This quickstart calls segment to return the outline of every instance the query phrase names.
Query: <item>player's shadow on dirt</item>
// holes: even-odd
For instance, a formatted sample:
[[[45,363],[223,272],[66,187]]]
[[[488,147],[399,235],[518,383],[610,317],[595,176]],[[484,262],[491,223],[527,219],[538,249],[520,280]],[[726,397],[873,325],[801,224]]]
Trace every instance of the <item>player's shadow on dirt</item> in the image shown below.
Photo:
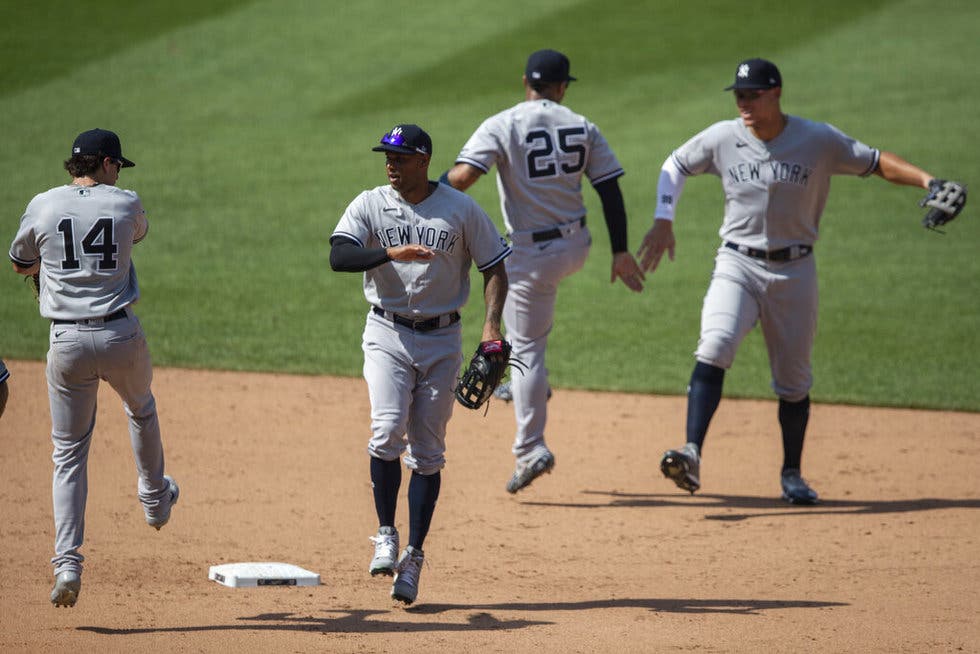
[[[781,609],[802,609],[848,606],[848,603],[817,601],[789,601],[750,599],[705,599],[633,598],[620,598],[604,600],[590,600],[575,602],[543,602],[539,603],[521,602],[470,605],[458,604],[424,604],[412,609],[412,613],[435,614],[453,611],[475,610],[532,612],[537,611],[578,611],[603,609],[636,608],[665,613],[758,615],[765,611]]]
[[[467,614],[465,622],[424,622],[375,619],[371,617],[397,614],[400,610],[385,611],[379,610],[325,610],[329,614],[342,614],[336,617],[317,617],[311,614],[269,613],[237,618],[240,622],[235,624],[134,628],[119,629],[94,626],[80,626],[75,629],[105,635],[130,635],[160,633],[189,633],[235,631],[263,631],[345,633],[468,632],[518,629],[538,625],[552,624],[551,622],[520,619],[499,619],[485,612]],[[413,613],[418,613],[418,607],[406,609]],[[459,609],[471,610],[475,608],[460,605]]]
[[[757,615],[765,611],[784,609],[811,609],[844,606],[849,604],[839,602],[744,599],[712,599],[623,598],[572,602],[512,602],[485,604],[420,604],[404,610],[414,615],[433,615],[456,612],[466,613],[464,622],[412,622],[396,620],[373,619],[396,611],[362,610],[328,610],[324,612],[343,614],[338,617],[319,617],[289,613],[269,613],[239,618],[240,624],[120,629],[92,626],[79,626],[76,630],[108,635],[132,635],[158,633],[182,633],[236,631],[282,631],[331,633],[454,632],[508,630],[556,623],[549,621],[518,619],[500,619],[490,612],[535,612],[578,611],[629,608],[637,608],[667,613]]]
[[[952,499],[928,498],[905,500],[823,500],[815,506],[790,505],[774,497],[726,495],[698,493],[692,496],[677,494],[634,494],[615,491],[586,491],[582,494],[608,498],[604,502],[546,502],[522,501],[524,505],[575,508],[613,508],[624,507],[647,508],[670,507],[687,507],[695,509],[718,509],[724,512],[708,513],[704,516],[706,520],[735,521],[764,517],[823,514],[838,515],[867,515],[929,511],[944,509],[980,509],[980,499]]]

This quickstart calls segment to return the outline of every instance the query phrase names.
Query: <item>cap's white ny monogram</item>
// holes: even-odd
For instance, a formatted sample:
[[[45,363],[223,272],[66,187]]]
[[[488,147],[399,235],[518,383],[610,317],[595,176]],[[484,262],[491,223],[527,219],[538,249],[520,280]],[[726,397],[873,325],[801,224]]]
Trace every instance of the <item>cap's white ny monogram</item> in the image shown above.
[[[749,75],[749,67],[746,63],[739,66],[737,76],[741,78],[747,78]]]
[[[390,135],[393,137],[398,136],[402,134],[402,130],[401,127],[396,127],[391,130]]]

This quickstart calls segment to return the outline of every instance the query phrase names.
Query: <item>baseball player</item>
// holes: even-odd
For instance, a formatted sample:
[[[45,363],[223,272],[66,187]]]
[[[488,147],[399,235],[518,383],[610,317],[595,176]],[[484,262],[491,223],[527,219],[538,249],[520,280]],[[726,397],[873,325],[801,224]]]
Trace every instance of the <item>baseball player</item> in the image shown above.
[[[0,359],[0,418],[3,415],[7,401],[9,392],[7,381],[10,375],[2,359]]]
[[[810,409],[811,353],[817,321],[817,281],[814,246],[832,175],[879,176],[892,183],[928,189],[933,176],[892,153],[869,147],[829,125],[786,114],[780,108],[782,84],[780,72],[771,61],[751,58],[738,64],[733,84],[724,90],[733,90],[739,118],[713,124],[674,151],[664,162],[658,184],[655,223],[645,236],[639,252],[643,270],[654,271],[665,252],[674,259],[675,240],[671,229],[675,211],[686,177],[707,173],[720,177],[725,197],[725,210],[713,275],[703,304],[700,335],[688,391],[687,444],[664,454],[661,464],[663,474],[691,494],[700,488],[699,468],[706,431],[721,398],[725,372],[732,364],[739,344],[756,323],[760,323],[769,354],[773,389],[779,398],[778,409],[784,452],[781,474],[782,499],[792,504],[815,504],[819,497],[800,475],[802,451]]]
[[[556,459],[544,441],[548,399],[550,392],[545,357],[548,336],[552,330],[557,290],[562,279],[583,268],[591,243],[581,189],[584,174],[600,196],[613,250],[611,281],[621,279],[632,291],[641,292],[644,276],[627,245],[626,211],[617,179],[625,172],[595,124],[561,104],[573,78],[570,74],[568,57],[554,50],[540,50],[529,55],[523,80],[526,100],[485,120],[465,143],[453,166],[440,180],[464,191],[495,165],[503,219],[515,253],[506,261],[509,289],[504,309],[504,324],[513,348],[512,357],[526,364],[526,374],[511,375],[510,385],[517,426],[513,450],[517,467],[505,490],[514,494],[554,467]]]
[[[111,131],[95,129],[81,133],[74,142],[70,158],[63,163],[73,181],[35,196],[28,205],[9,253],[15,271],[23,275],[40,274],[39,313],[51,321],[46,373],[52,422],[53,460],[53,500],[55,527],[54,586],[50,599],[55,606],[74,606],[80,589],[85,510],[88,486],[87,471],[88,453],[95,424],[97,393],[101,379],[107,381],[120,396],[129,420],[130,439],[138,474],[137,491],[148,524],[158,530],[167,523],[179,493],[176,482],[164,474],[164,457],[155,402],[151,389],[152,367],[143,330],[131,307],[140,295],[131,256],[132,247],[145,236],[149,225],[137,193],[115,187],[121,168],[136,165],[122,156],[119,138]]]
[[[390,597],[409,605],[416,600],[424,546],[440,491],[447,424],[454,406],[454,389],[462,362],[460,308],[468,298],[471,262],[483,273],[486,310],[482,341],[501,339],[500,319],[508,282],[503,262],[511,250],[485,212],[469,196],[427,179],[432,147],[431,137],[415,124],[400,124],[384,135],[374,151],[384,152],[388,184],[362,192],[347,207],[331,237],[330,264],[335,271],[363,272],[364,294],[369,304],[363,336],[364,374],[371,402],[370,475],[379,526],[369,573],[395,576]],[[406,467],[412,471],[408,489],[409,541],[400,557],[395,515],[402,474],[400,458],[404,452]]]

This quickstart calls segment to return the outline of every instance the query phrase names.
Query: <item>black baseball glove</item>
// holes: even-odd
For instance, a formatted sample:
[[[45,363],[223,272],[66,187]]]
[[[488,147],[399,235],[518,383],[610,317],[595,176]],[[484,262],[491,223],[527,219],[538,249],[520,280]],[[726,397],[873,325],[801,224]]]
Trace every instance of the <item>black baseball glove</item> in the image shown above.
[[[967,188],[959,182],[934,179],[929,182],[929,194],[919,202],[921,207],[930,207],[922,222],[923,226],[929,229],[935,229],[942,226],[956,218],[965,206],[967,195]]]
[[[455,390],[455,395],[458,402],[469,409],[478,409],[488,400],[504,375],[510,362],[511,346],[507,340],[491,340],[481,342],[459,381]]]

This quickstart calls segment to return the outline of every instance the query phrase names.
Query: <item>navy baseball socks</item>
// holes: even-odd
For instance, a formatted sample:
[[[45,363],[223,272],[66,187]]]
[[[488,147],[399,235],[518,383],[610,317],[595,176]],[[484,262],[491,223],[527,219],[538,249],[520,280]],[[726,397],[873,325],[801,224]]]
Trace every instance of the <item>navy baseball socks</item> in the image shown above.
[[[410,531],[409,546],[421,550],[423,544],[429,530],[441,487],[441,473],[437,471],[430,475],[423,475],[416,472],[412,473],[408,491],[408,496],[410,520]]]
[[[784,459],[781,475],[782,499],[792,504],[811,505],[818,503],[818,495],[801,476],[800,466],[805,433],[809,418],[810,400],[808,396],[794,403],[783,399],[779,400],[778,418],[781,427],[784,451]]]
[[[699,361],[694,367],[688,389],[687,431],[687,442],[682,448],[665,451],[660,466],[663,475],[674,482],[678,487],[692,494],[700,488],[699,472],[700,454],[709,424],[721,400],[725,370]]]
[[[408,494],[410,531],[409,544],[399,557],[399,534],[393,525],[398,490],[401,478],[400,460],[387,462],[372,458],[371,469],[379,518],[382,523],[376,536],[370,538],[375,544],[375,552],[368,570],[372,576],[380,574],[394,576],[391,597],[406,604],[412,604],[417,598],[421,570],[424,559],[422,545],[428,533],[441,487],[441,472],[425,476],[413,471],[409,485]],[[392,524],[384,524],[386,519]]]
[[[386,461],[372,456],[370,460],[370,476],[372,484],[374,501],[380,526],[394,526],[398,494],[402,477],[401,461],[397,458],[390,461]]]
[[[380,575],[394,576],[399,549],[399,536],[395,524],[395,515],[402,474],[401,461],[397,459],[387,461],[370,456],[370,473],[374,500],[380,526],[376,535],[369,538],[375,545],[374,555],[369,566],[371,576]]]
[[[441,472],[428,475],[423,475],[413,471],[410,482],[408,495],[410,510],[410,533],[409,544],[399,558],[395,568],[395,574],[390,597],[407,605],[413,603],[417,597],[422,566],[424,562],[423,542],[429,530],[441,487]]]

